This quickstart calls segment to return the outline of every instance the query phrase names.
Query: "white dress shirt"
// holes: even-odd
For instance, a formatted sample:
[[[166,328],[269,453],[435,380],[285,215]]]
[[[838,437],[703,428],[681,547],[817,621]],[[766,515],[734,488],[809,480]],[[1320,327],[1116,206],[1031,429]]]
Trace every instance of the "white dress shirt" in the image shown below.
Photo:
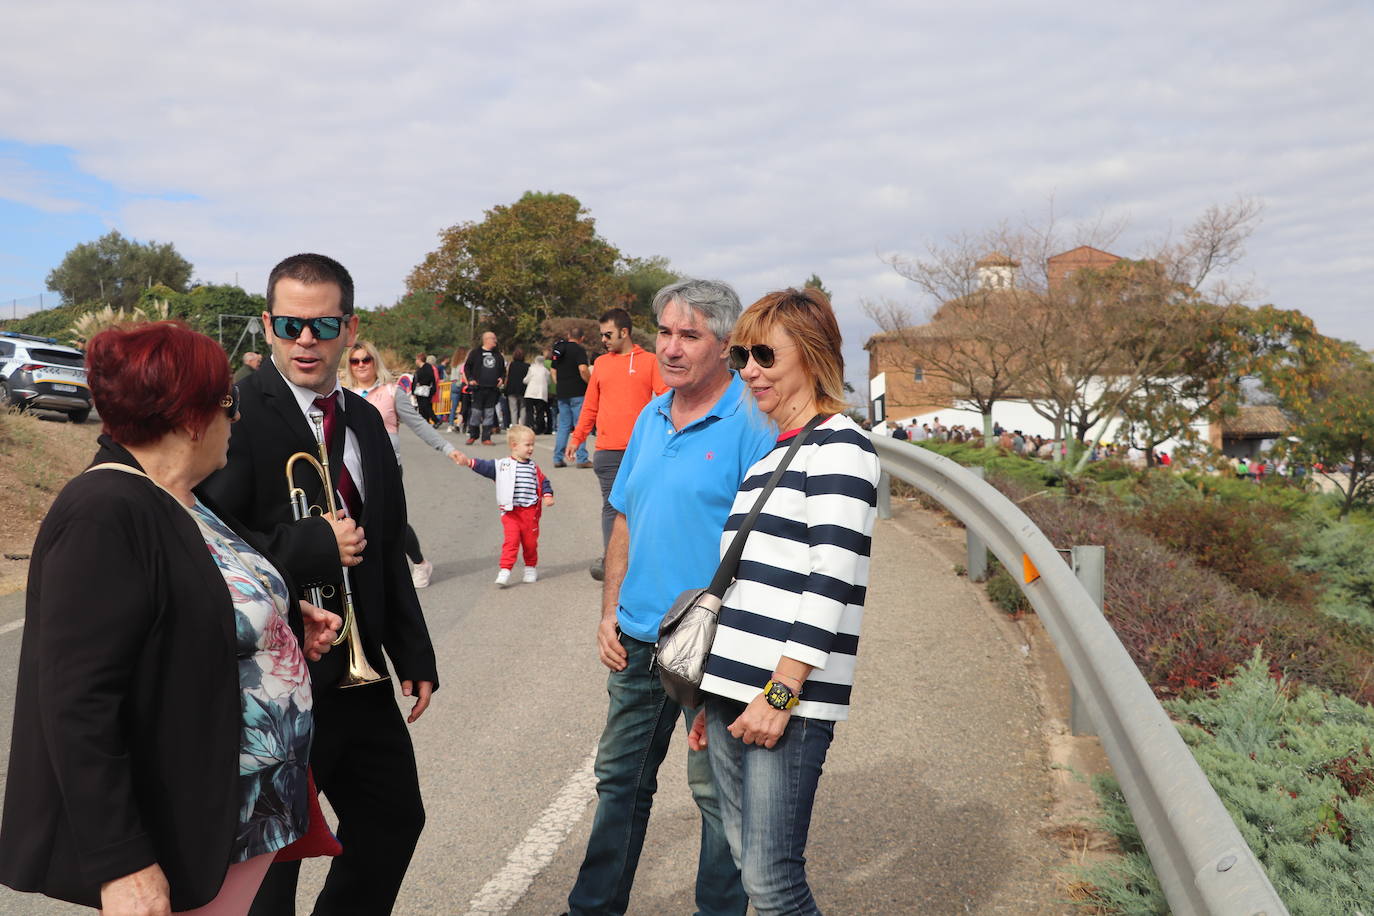
[[[366,497],[360,451],[355,433],[345,425],[345,441],[343,461],[350,474],[361,500],[366,501]],[[308,426],[310,425],[308,413],[315,406],[314,401],[321,396],[314,391],[297,385],[290,381],[277,365],[278,371],[295,397]],[[342,393],[342,386],[336,381],[335,387],[329,396],[336,399],[338,421],[343,422],[344,400]],[[336,504],[345,515],[348,509],[336,493]]]

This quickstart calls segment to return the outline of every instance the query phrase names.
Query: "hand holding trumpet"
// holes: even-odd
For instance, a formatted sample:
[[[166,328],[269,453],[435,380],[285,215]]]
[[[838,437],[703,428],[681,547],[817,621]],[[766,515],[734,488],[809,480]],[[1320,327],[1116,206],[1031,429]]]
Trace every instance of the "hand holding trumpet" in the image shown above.
[[[323,517],[329,522],[334,531],[334,535],[338,545],[341,564],[345,566],[357,566],[363,561],[362,555],[367,543],[364,534],[364,529],[348,516],[336,517],[336,513],[326,513]]]

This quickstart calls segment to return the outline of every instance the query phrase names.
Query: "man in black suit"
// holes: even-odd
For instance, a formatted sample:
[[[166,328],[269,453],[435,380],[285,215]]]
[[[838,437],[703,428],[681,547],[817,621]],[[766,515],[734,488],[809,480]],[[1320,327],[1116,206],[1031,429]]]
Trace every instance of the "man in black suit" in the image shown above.
[[[240,386],[240,420],[232,431],[227,465],[201,485],[211,499],[265,539],[265,544],[304,587],[340,582],[342,565],[349,567],[358,630],[366,657],[376,671],[385,673],[389,656],[404,695],[416,698],[407,720],[414,723],[425,710],[438,683],[434,652],[403,552],[406,510],[398,464],[379,413],[368,402],[338,385],[339,360],[357,338],[352,279],[340,263],[319,254],[300,254],[280,262],[268,276],[266,313],[262,316],[273,355]],[[347,671],[348,653],[341,647],[310,666],[315,692],[315,737],[310,759],[316,781],[339,817],[337,834],[345,852],[334,860],[313,913],[390,913],[425,820],[413,748],[389,680],[345,688],[336,687]],[[350,518],[292,520],[284,474],[286,460],[297,451],[319,454],[307,414],[314,408],[324,412],[331,471],[341,515],[347,505]],[[259,916],[294,914],[298,862],[274,864],[250,912]],[[302,461],[294,475],[313,505],[325,505],[318,476]],[[343,614],[337,596],[329,608]]]

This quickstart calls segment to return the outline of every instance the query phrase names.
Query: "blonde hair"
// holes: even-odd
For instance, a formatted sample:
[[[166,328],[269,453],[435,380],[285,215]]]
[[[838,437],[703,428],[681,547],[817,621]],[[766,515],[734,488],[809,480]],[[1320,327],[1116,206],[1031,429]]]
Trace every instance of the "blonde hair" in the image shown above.
[[[809,287],[802,290],[792,288],[767,294],[747,308],[736,323],[731,336],[731,344],[746,346],[765,342],[775,328],[781,329],[796,343],[801,371],[811,380],[818,412],[827,414],[840,413],[850,407],[844,396],[844,371],[841,334],[829,298],[820,290]]]
[[[395,378],[386,366],[377,348],[372,342],[360,339],[346,352],[350,358],[355,351],[362,350],[372,357],[374,368],[376,372],[376,384],[385,385],[391,384]],[[363,387],[354,373],[352,365],[345,360],[343,370],[345,385],[350,388],[356,388]]]
[[[514,447],[518,438],[522,438],[526,435],[534,439],[535,434],[532,428],[528,426],[520,424],[512,424],[507,429],[507,442],[509,447]]]

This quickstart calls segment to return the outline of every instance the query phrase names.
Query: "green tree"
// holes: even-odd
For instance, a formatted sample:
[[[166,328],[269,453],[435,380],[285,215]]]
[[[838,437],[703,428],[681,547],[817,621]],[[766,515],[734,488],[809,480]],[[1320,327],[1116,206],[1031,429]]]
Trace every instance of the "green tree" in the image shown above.
[[[563,194],[527,192],[517,202],[488,209],[482,222],[465,222],[441,231],[439,247],[426,256],[407,278],[407,292],[430,290],[441,296],[441,307],[475,309],[479,315],[477,326],[494,330],[503,342],[535,342],[543,319],[554,317],[596,317],[606,306],[623,304],[628,294],[625,279],[615,272],[621,253],[596,233],[595,222],[575,196]]]
[[[170,243],[141,242],[125,238],[115,229],[95,241],[76,245],[47,276],[47,288],[59,293],[67,304],[97,302],[110,305],[117,309],[130,309],[137,303],[142,292],[151,285],[160,284],[176,291],[185,291],[193,270],[191,263],[181,256]]]
[[[1342,502],[1340,517],[1344,519],[1354,505],[1374,498],[1374,358],[1354,345],[1346,344],[1341,358],[1332,362],[1300,395],[1301,408],[1291,411],[1296,420],[1294,436],[1298,441],[1288,452],[1291,458],[1321,468],[1320,472],[1340,490]]]
[[[682,275],[672,269],[667,258],[662,256],[652,256],[644,258],[625,258],[617,268],[617,273],[624,283],[626,290],[626,298],[624,306],[636,324],[651,328],[655,320],[652,310],[653,298],[661,288],[682,279]]]
[[[408,293],[390,307],[359,311],[360,321],[359,337],[371,341],[381,349],[391,349],[408,358],[421,351],[445,356],[457,347],[470,345],[470,328],[467,310],[444,305],[442,294],[423,290]]]
[[[1310,318],[1298,310],[1283,310],[1270,305],[1253,308],[1235,304],[1227,307],[1201,306],[1209,320],[1193,323],[1192,334],[1156,377],[1146,379],[1120,409],[1132,444],[1144,450],[1153,464],[1153,450],[1169,438],[1191,442],[1196,438],[1192,426],[1202,420],[1217,420],[1233,411],[1239,404],[1243,382],[1253,378],[1263,382],[1267,391],[1293,391],[1304,387],[1330,362],[1333,341],[1319,334]]]
[[[247,293],[240,287],[230,284],[204,284],[184,293],[166,286],[155,286],[142,292],[137,303],[143,309],[160,302],[167,302],[169,317],[186,321],[191,327],[218,340],[235,363],[242,353],[256,346],[264,347],[262,331],[256,336],[245,333],[247,322],[244,316],[259,317],[266,308],[265,296]]]
[[[814,288],[825,294],[827,298],[833,299],[833,295],[829,289],[825,287],[819,275],[813,272],[803,285],[804,288]]]

